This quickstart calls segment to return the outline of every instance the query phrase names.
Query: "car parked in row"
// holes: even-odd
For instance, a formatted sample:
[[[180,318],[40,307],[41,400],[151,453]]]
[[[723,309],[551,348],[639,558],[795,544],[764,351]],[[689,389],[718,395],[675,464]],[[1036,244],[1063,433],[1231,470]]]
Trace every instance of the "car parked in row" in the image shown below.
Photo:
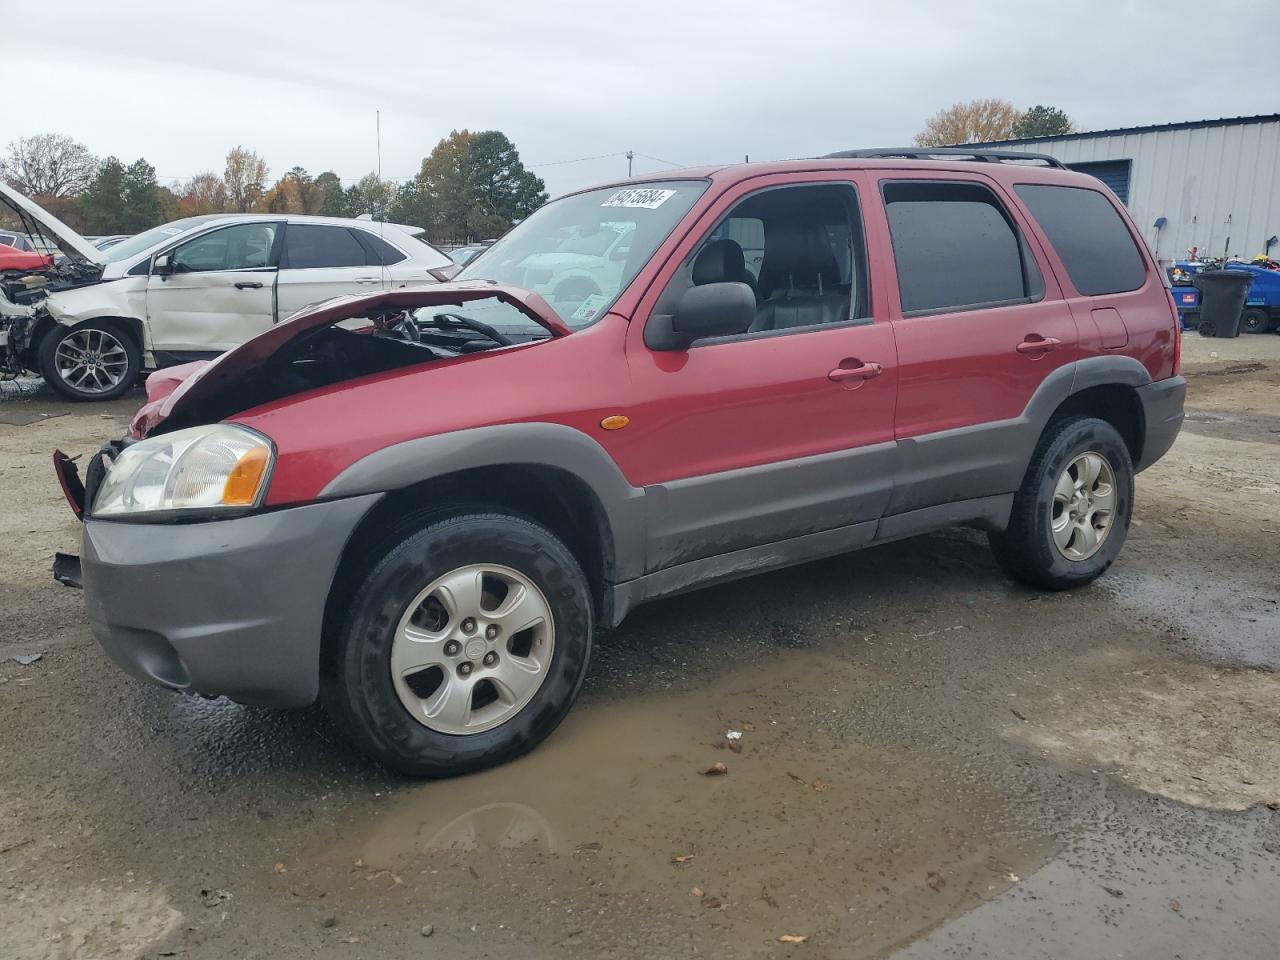
[[[83,485],[71,459],[55,453],[56,471],[74,511],[84,518],[81,561],[63,560],[59,575],[82,580],[92,631],[110,656],[133,675],[175,690],[274,706],[303,706],[321,698],[352,742],[390,767],[415,775],[444,776],[497,764],[533,748],[565,717],[582,684],[597,628],[617,625],[638,604],[710,584],[960,524],[981,529],[1008,575],[1044,589],[1078,588],[1103,574],[1120,554],[1132,516],[1135,474],[1166,454],[1184,418],[1178,323],[1164,278],[1123,207],[1096,179],[1039,156],[930,151],[845,152],[821,159],[691,170],[580,191],[548,204],[517,226],[450,284],[382,291],[316,305],[203,366],[155,377],[129,435],[91,457]],[[591,253],[627,249],[594,277],[599,299],[526,289],[530,260],[572,237],[600,239]],[[750,270],[740,237],[759,245],[759,270]]]
[[[280,214],[213,214],[174,221],[99,249],[26,198],[0,184],[0,194],[13,212],[32,222],[31,229],[55,238],[69,261],[47,285],[7,288],[8,301],[33,308],[33,316],[0,316],[0,355],[8,356],[8,366],[37,370],[56,391],[73,400],[101,400],[119,396],[136,384],[142,370],[211,357],[246,342],[307,305],[337,296],[440,282],[452,261],[420,238],[420,228],[363,220]]]

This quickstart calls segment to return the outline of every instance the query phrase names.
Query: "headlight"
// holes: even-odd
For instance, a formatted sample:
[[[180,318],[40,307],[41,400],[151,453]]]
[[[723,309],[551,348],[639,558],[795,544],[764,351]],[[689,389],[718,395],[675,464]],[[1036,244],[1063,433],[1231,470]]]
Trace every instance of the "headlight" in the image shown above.
[[[216,424],[181,430],[139,441],[125,448],[110,467],[97,492],[90,514],[98,518],[184,510],[218,511],[251,508],[262,503],[275,453],[269,440],[248,428],[226,424]]]

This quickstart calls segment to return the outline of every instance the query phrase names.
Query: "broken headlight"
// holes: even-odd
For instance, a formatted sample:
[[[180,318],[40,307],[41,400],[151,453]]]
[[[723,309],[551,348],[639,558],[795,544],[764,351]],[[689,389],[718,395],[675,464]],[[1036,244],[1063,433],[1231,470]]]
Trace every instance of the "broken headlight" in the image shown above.
[[[177,511],[201,511],[242,510],[262,504],[275,454],[270,440],[247,428],[228,424],[216,424],[181,430],[139,441],[125,448],[110,467],[95,496],[91,512],[93,517],[120,517]]]

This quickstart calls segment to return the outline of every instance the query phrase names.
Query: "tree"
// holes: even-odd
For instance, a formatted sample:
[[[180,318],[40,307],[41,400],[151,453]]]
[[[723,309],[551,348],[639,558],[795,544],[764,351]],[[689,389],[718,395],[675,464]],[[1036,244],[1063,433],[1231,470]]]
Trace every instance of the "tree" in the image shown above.
[[[226,211],[228,202],[226,185],[223,179],[209,170],[193,177],[183,186],[181,193],[180,202],[184,216],[195,216]]]
[[[89,182],[80,198],[81,221],[86,232],[93,234],[107,234],[123,232],[122,225],[125,218],[125,167],[118,158],[111,156],[101,162],[93,179]]]
[[[1014,138],[1021,115],[1011,102],[999,99],[979,99],[965,103],[958,103],[936,114],[927,121],[924,128],[915,138],[916,145],[923,147],[987,142]]]
[[[356,217],[368,214],[375,220],[385,221],[395,190],[394,185],[388,181],[380,180],[375,172],[370,172],[345,191],[344,202],[347,216]]]
[[[471,171],[470,156],[473,136],[468,130],[454,131],[446,138],[442,139],[423,161],[417,180],[424,195],[431,198],[435,214],[435,221],[427,226],[432,237],[446,243],[465,243],[470,239],[468,226],[471,190],[470,175]]]
[[[434,238],[444,242],[464,243],[474,239],[503,233],[517,220],[522,219],[547,200],[544,181],[525,170],[514,144],[500,131],[455,131],[441,140],[422,164],[416,183],[423,211],[429,218],[425,224]]]
[[[1014,136],[1019,139],[1060,136],[1072,133],[1075,129],[1074,123],[1064,111],[1056,107],[1041,105],[1035,105],[1023,114],[1015,126]]]
[[[399,185],[389,207],[387,218],[391,222],[427,228],[435,220],[431,200],[424,191],[420,182],[415,178]]]
[[[265,161],[254,152],[237,145],[228,153],[223,177],[229,206],[235,211],[243,213],[252,210],[263,198],[268,171]]]
[[[82,143],[60,134],[41,134],[11,142],[8,146],[8,154],[0,163],[0,175],[19,191],[31,197],[60,198],[78,195],[85,190],[97,170],[98,161]]]
[[[341,217],[346,215],[346,198],[339,178],[333,171],[325,171],[318,175],[314,180],[315,189],[320,193],[321,199],[319,213],[325,216]]]
[[[122,187],[124,214],[118,233],[139,233],[163,222],[160,197],[155,168],[140,157],[124,171]]]

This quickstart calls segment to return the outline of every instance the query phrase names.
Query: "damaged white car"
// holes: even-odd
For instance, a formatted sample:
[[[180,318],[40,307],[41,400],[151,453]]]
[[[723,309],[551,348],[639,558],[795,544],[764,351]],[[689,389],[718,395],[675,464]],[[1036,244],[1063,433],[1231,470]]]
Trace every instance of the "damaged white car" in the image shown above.
[[[63,255],[45,269],[0,275],[0,374],[38,371],[54,390],[73,400],[103,400],[121,396],[137,382],[141,371],[215,356],[246,341],[308,305],[337,296],[434,283],[446,279],[453,266],[448,257],[419,238],[421,228],[370,221],[281,214],[218,214],[193,217],[162,225],[101,250],[21,194],[0,183],[0,207],[21,221],[25,233],[57,246]]]

